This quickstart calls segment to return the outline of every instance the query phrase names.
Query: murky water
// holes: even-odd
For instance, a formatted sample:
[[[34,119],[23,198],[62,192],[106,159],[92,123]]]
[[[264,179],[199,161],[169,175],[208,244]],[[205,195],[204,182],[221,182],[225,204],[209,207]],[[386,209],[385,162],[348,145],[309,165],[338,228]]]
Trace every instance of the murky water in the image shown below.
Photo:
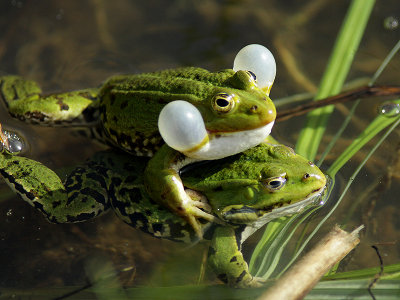
[[[135,73],[181,66],[198,66],[213,70],[231,68],[236,51],[250,43],[260,43],[271,49],[277,61],[277,78],[270,94],[275,99],[303,92],[315,92],[349,2],[344,0],[332,1],[267,1],[263,0],[207,1],[176,0],[172,1],[130,1],[126,0],[56,1],[9,0],[0,2],[0,73],[5,74],[17,74],[38,81],[46,92],[68,90],[97,86],[109,76],[119,73]],[[41,215],[20,199],[8,194],[8,188],[1,184],[0,221],[0,287],[46,287],[68,285],[85,285],[87,281],[86,269],[92,260],[108,260],[120,274],[122,284],[128,286],[140,283],[167,284],[181,284],[195,282],[202,255],[206,248],[201,246],[192,251],[171,242],[155,240],[124,224],[111,214],[83,224],[61,225],[48,224]],[[346,224],[349,229],[362,223],[366,225],[362,242],[347,264],[347,268],[378,266],[379,261],[370,245],[379,244],[386,264],[398,262],[400,231],[398,199],[400,192],[399,131],[397,130],[370,161],[331,220],[331,224]],[[31,147],[25,155],[39,160],[54,169],[73,165],[84,160],[100,147],[84,138],[72,136],[70,130],[61,128],[39,128],[30,126],[10,118],[2,105],[0,112],[1,123],[23,134]],[[393,20],[400,20],[400,9],[396,0],[386,0],[377,2],[348,81],[371,76],[400,37],[400,30]],[[353,122],[329,158],[330,162],[366,125],[376,114],[382,99],[365,100],[359,108]],[[290,144],[294,144],[303,120],[301,116],[275,125],[273,135]],[[378,81],[382,84],[400,84],[400,55],[396,57]],[[327,144],[348,111],[348,106],[341,106],[332,117],[323,145]],[[174,279],[163,278],[163,270],[177,265],[170,257],[175,256],[190,253],[177,268]],[[342,175],[345,180],[366,153],[362,150],[343,171]],[[192,267],[186,271],[177,271],[183,265]],[[212,273],[206,280],[213,280]]]

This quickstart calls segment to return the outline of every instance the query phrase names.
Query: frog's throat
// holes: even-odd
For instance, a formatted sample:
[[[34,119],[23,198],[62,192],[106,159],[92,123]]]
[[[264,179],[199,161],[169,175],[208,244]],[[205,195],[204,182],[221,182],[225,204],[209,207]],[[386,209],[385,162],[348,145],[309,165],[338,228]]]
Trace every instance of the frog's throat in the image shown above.
[[[204,160],[212,160],[219,159],[239,153],[251,148],[263,142],[271,132],[274,122],[274,120],[266,125],[255,129],[236,132],[223,132],[209,136],[209,141],[201,147],[197,147],[183,152],[186,156],[193,158]]]

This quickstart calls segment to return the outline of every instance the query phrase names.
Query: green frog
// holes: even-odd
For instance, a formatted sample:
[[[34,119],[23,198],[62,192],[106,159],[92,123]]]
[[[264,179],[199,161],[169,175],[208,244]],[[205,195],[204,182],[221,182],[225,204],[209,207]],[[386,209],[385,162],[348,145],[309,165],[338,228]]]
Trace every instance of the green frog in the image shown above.
[[[313,163],[298,155],[290,148],[280,144],[264,143],[238,154],[220,160],[190,164],[181,169],[180,175],[187,193],[194,202],[206,203],[212,208],[210,212],[219,222],[201,220],[200,227],[202,239],[211,240],[208,261],[218,278],[234,287],[244,288],[261,286],[264,280],[254,277],[249,273],[248,266],[241,252],[241,245],[253,232],[272,219],[282,216],[296,213],[315,202],[315,198],[323,191],[326,181],[324,174]],[[173,213],[165,207],[153,201],[145,185],[145,172],[149,159],[134,157],[115,148],[109,151],[100,152],[70,173],[64,183],[53,171],[36,161],[24,157],[13,155],[6,151],[0,152],[0,173],[11,188],[25,200],[44,214],[49,221],[57,223],[77,222],[91,219],[111,208],[123,221],[156,237],[191,243],[199,241],[199,235],[186,220]],[[176,159],[181,159],[185,155],[181,154]]]
[[[134,75],[120,75],[109,78],[100,87],[64,93],[44,95],[36,83],[17,76],[6,76],[0,77],[1,94],[10,114],[16,118],[33,123],[52,126],[60,125],[84,128],[87,135],[114,148],[118,148],[132,155],[153,156],[144,172],[145,185],[152,198],[186,220],[201,237],[201,218],[211,222],[218,221],[211,212],[211,208],[205,203],[194,201],[185,193],[178,171],[184,166],[198,160],[218,159],[238,153],[259,144],[269,135],[276,116],[275,106],[268,95],[270,86],[262,88],[257,85],[255,73],[249,71],[228,69],[217,72],[210,72],[201,68],[187,67]],[[164,143],[159,131],[164,131],[164,140],[173,140],[168,145]]]

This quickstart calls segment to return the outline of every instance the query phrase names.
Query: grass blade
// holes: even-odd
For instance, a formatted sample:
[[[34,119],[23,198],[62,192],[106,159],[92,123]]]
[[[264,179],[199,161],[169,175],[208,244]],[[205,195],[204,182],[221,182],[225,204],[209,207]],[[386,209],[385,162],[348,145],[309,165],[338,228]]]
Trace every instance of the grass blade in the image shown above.
[[[336,42],[326,70],[324,74],[317,94],[315,98],[316,100],[330,96],[339,93],[345,80],[365,29],[368,20],[375,1],[373,0],[353,0],[343,24]],[[306,157],[311,160],[314,160],[327,123],[330,115],[334,109],[333,105],[312,111],[308,115],[306,125],[301,132],[296,147],[296,152]]]
[[[330,167],[327,171],[327,174],[333,178],[340,169],[352,156],[381,131],[385,128],[390,125],[394,122],[400,119],[400,114],[397,114],[397,116],[388,116],[381,114],[374,119],[369,125],[352,143],[335,161]],[[400,105],[400,99],[397,100],[391,102],[395,105],[397,104]]]

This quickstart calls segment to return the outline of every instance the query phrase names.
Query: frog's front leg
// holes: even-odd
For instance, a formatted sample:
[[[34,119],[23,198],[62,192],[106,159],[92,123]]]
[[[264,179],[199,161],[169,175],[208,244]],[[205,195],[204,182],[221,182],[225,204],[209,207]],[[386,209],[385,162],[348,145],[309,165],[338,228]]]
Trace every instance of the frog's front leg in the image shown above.
[[[193,201],[190,196],[186,193],[182,182],[179,175],[179,171],[183,166],[198,160],[191,159],[176,151],[164,144],[157,152],[147,165],[144,175],[144,180],[147,191],[152,199],[168,208],[173,212],[183,218],[192,226],[199,238],[202,238],[202,231],[200,222],[197,218],[201,218],[211,222],[221,223],[220,219],[209,213],[211,209],[208,204],[200,201]]]
[[[100,214],[109,207],[109,202],[104,179],[98,178],[104,173],[100,166],[94,166],[89,164],[76,168],[67,178],[64,185],[58,176],[50,169],[38,162],[27,158],[13,155],[6,153],[0,153],[0,173],[11,188],[25,200],[44,214],[49,221],[55,223],[78,222],[90,219]]]
[[[233,227],[225,226],[218,226],[214,232],[213,238],[209,250],[209,256],[208,263],[217,275],[219,279],[233,287],[242,288],[259,287],[263,285],[264,281],[262,278],[254,277],[249,273],[248,266],[241,252],[240,245],[240,241],[237,240],[237,236]]]
[[[23,120],[42,124],[83,123],[98,121],[94,119],[97,103],[98,89],[89,89],[60,94],[42,95],[42,91],[36,82],[24,79],[18,76],[9,75],[0,77],[0,90],[3,100],[7,106],[10,113],[13,117]]]

